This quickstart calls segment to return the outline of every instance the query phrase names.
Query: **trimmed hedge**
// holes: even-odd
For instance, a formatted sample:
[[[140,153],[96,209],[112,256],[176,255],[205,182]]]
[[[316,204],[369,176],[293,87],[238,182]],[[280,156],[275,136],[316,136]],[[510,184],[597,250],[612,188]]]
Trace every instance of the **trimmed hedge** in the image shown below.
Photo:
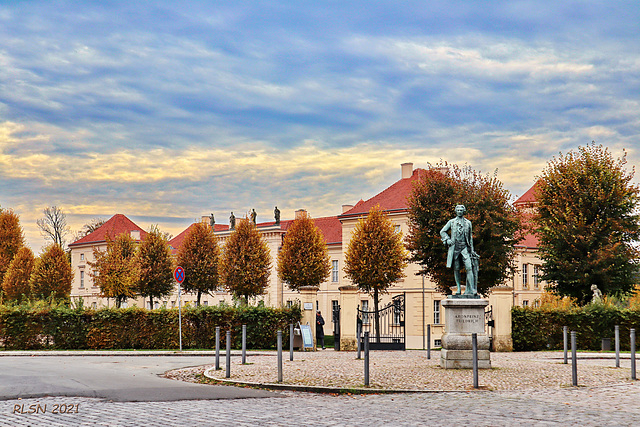
[[[95,310],[90,309],[41,306],[34,307],[20,306],[0,306],[0,345],[9,350],[58,349],[174,349],[179,347],[178,326],[178,309],[147,310],[135,307],[123,309],[114,308]],[[232,347],[241,348],[242,325],[247,324],[247,347],[257,349],[274,348],[276,344],[277,330],[281,329],[288,340],[289,324],[298,322],[301,317],[300,307],[285,308],[216,306],[208,307],[183,307],[182,314],[182,337],[183,349],[209,349],[215,347],[215,327],[221,326],[221,344],[223,348],[227,329],[232,331]]]
[[[563,326],[568,326],[569,331],[577,331],[577,348],[585,350],[600,351],[602,338],[611,338],[613,348],[615,324],[620,326],[620,344],[622,350],[630,350],[630,329],[635,328],[640,333],[640,310],[633,310],[597,304],[591,304],[583,307],[567,309],[548,309],[513,307],[512,312],[512,335],[514,351],[523,351],[559,350],[563,349]]]

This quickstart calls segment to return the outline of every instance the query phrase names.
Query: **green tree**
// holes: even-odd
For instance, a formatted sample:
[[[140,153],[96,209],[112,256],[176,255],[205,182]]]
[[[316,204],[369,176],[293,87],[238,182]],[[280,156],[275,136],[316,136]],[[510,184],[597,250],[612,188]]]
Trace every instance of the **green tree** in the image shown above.
[[[415,184],[411,194],[408,199],[409,209],[409,233],[406,239],[407,248],[411,251],[410,260],[422,266],[421,273],[431,278],[442,293],[451,294],[450,288],[455,285],[453,270],[446,267],[447,253],[448,248],[442,242],[439,232],[449,219],[455,217],[455,205],[464,204],[467,210],[466,216],[473,224],[474,251],[480,256],[480,264],[477,293],[486,294],[491,287],[501,284],[514,273],[515,244],[522,239],[522,221],[520,213],[509,204],[510,194],[495,175],[483,175],[468,167],[460,168],[455,165],[439,164],[428,168]]]
[[[24,244],[23,232],[19,222],[19,216],[12,211],[13,210],[0,208],[0,281],[2,280],[12,260]]]
[[[153,227],[140,245],[136,255],[137,277],[135,289],[138,293],[144,297],[149,297],[150,303],[150,307],[153,308],[153,298],[161,298],[169,295],[172,291],[174,286],[172,262],[170,249],[167,241],[157,227]]]
[[[106,239],[107,247],[104,252],[94,247],[93,254],[95,261],[87,263],[93,268],[90,274],[93,279],[94,284],[100,287],[102,296],[115,299],[116,305],[119,308],[126,299],[135,296],[134,288],[136,284],[137,275],[136,254],[136,244],[132,237],[127,233],[121,233],[113,239],[107,234]]]
[[[279,278],[288,285],[290,289],[297,291],[303,286],[312,286],[317,287],[329,277],[331,268],[330,260],[326,243],[320,230],[316,227],[314,222],[306,212],[293,222],[285,235],[281,250],[278,255],[277,270]]]
[[[243,220],[238,221],[235,231],[229,237],[222,250],[220,266],[220,283],[237,298],[242,299],[248,305],[249,297],[253,297],[264,293],[268,285],[271,263],[268,245],[257,229],[256,225],[245,217]]]
[[[193,292],[197,293],[197,306],[200,306],[201,296],[204,293],[209,293],[217,289],[218,285],[218,264],[220,251],[213,230],[209,225],[202,223],[194,223],[178,251],[177,260],[177,264],[185,269],[185,278],[182,284],[183,289],[187,292]]]
[[[30,278],[34,267],[35,259],[33,252],[27,246],[22,246],[17,253],[9,265],[9,267],[5,274],[2,284],[2,289],[7,299],[20,302],[28,300],[31,295]]]
[[[72,274],[71,266],[67,255],[63,249],[57,244],[50,244],[36,260],[30,280],[30,284],[33,295],[36,299],[43,300],[50,298],[57,300],[68,300],[71,292]]]
[[[583,304],[590,299],[590,287],[595,284],[604,294],[613,295],[627,293],[632,290],[640,253],[633,243],[640,237],[639,217],[636,210],[638,204],[639,188],[632,183],[633,173],[625,170],[626,154],[615,160],[608,149],[594,143],[552,159],[543,171],[538,183],[537,194],[537,213],[534,218],[536,232],[539,238],[540,256],[543,262],[542,279],[548,281],[552,290],[557,294],[573,297]]]
[[[395,231],[393,223],[378,206],[374,206],[369,212],[367,216],[359,219],[349,242],[345,256],[345,266],[344,270],[348,278],[362,290],[373,296],[375,316],[374,316],[376,335],[379,343],[380,336],[379,313],[379,295],[386,292],[391,285],[405,276],[403,272],[407,264],[407,253],[402,242],[402,234]]]

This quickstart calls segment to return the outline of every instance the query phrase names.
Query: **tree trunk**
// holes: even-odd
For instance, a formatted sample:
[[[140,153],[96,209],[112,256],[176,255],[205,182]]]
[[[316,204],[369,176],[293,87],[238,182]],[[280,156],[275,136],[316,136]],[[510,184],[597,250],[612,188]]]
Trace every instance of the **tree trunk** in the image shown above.
[[[150,310],[154,309],[153,308],[153,298],[154,297],[150,296]]]
[[[199,307],[200,306],[201,296],[201,292],[199,289],[197,293],[197,298],[196,307]]]
[[[376,339],[376,343],[380,343],[380,330],[379,311],[378,307],[379,303],[379,299],[378,290],[377,287],[374,291],[374,309],[375,313],[374,318],[375,323]]]

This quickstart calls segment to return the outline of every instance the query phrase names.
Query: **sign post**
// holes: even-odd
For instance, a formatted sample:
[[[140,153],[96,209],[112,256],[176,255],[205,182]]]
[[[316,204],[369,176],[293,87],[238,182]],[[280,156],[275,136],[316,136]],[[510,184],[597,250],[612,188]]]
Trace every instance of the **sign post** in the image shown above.
[[[181,266],[177,266],[174,271],[174,277],[178,285],[178,295],[179,317],[179,341],[180,351],[182,351],[182,338],[181,323],[182,325],[181,318],[181,285],[185,278],[185,270]]]

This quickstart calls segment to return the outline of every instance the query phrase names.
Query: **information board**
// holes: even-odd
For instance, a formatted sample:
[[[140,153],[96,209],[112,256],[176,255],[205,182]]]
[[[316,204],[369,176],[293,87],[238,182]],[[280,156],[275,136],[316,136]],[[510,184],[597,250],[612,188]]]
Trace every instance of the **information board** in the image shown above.
[[[300,327],[303,343],[303,347],[306,348],[313,348],[313,338],[311,330],[311,327],[308,325],[300,325]]]

